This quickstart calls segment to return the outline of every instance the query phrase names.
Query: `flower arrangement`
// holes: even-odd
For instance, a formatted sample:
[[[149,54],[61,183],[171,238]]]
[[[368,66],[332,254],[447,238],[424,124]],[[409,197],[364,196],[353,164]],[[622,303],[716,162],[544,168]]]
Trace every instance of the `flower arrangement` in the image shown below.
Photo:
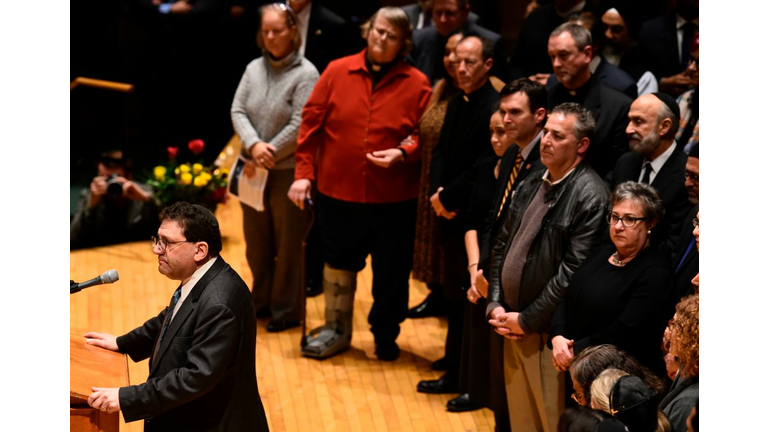
[[[200,161],[195,163],[178,163],[176,159],[179,149],[175,147],[167,147],[169,163],[156,166],[153,171],[153,178],[149,179],[146,183],[154,189],[154,197],[161,208],[179,201],[185,201],[204,206],[214,212],[218,203],[225,203],[227,195],[226,188],[227,184],[228,170],[223,168],[205,167]],[[188,142],[188,148],[194,155],[199,156],[204,148],[204,140],[196,139]]]

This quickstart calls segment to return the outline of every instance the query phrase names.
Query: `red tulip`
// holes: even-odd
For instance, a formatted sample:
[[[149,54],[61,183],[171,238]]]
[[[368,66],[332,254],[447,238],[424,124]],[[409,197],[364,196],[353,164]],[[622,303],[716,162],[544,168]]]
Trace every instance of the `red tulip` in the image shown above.
[[[167,147],[168,157],[170,161],[173,161],[176,157],[178,153],[178,148],[176,147]]]
[[[195,154],[201,154],[204,148],[204,141],[200,139],[196,139],[189,141],[188,146],[188,148]]]

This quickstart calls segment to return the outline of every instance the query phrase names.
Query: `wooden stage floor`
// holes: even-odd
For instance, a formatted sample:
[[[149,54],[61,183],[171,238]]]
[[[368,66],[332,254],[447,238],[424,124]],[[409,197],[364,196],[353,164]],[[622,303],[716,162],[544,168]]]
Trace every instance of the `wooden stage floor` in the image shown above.
[[[398,341],[402,353],[396,362],[380,362],[375,358],[373,337],[368,328],[367,315],[372,305],[370,265],[358,275],[358,289],[355,301],[353,348],[330,359],[319,361],[302,357],[299,352],[300,328],[278,333],[266,333],[266,320],[260,320],[258,326],[256,361],[259,389],[272,431],[322,430],[333,431],[492,431],[494,426],[493,413],[487,409],[466,413],[450,413],[445,410],[445,403],[455,395],[429,395],[415,392],[418,380],[438,378],[441,373],[430,370],[430,363],[442,356],[446,327],[445,319],[430,318],[404,321]],[[114,284],[93,287],[70,296],[70,326],[77,331],[102,331],[119,335],[131,330],[158,313],[166,306],[177,285],[157,272],[157,262],[148,241],[70,252],[70,280],[83,281],[110,269],[117,269],[121,279]],[[249,284],[252,276],[245,260],[245,247],[242,234],[242,213],[238,202],[234,199],[219,207],[217,213],[224,238],[222,256]],[[325,296],[321,295],[307,301],[307,327],[311,329],[322,323]],[[137,384],[144,382],[148,372],[147,361],[134,363],[129,360],[130,383]],[[427,295],[427,289],[423,283],[411,279],[410,306],[416,305]],[[125,424],[121,415],[121,431],[142,431],[142,422]]]

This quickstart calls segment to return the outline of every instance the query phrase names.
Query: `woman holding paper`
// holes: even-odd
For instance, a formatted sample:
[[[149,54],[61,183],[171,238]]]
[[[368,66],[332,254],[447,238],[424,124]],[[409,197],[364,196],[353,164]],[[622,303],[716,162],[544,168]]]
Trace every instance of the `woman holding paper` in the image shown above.
[[[246,166],[243,173],[253,181],[266,176],[263,194],[263,212],[242,202],[246,256],[253,275],[252,295],[259,317],[272,316],[266,330],[275,332],[298,326],[301,318],[301,274],[295,260],[302,255],[301,243],[309,221],[309,212],[295,207],[286,195],[293,181],[298,130],[301,120],[301,111],[319,76],[315,67],[299,53],[301,37],[296,16],[289,6],[279,3],[262,6],[260,31],[257,35],[257,43],[263,50],[263,56],[251,62],[247,67],[235,94],[231,109],[231,116],[234,128],[241,140]]]

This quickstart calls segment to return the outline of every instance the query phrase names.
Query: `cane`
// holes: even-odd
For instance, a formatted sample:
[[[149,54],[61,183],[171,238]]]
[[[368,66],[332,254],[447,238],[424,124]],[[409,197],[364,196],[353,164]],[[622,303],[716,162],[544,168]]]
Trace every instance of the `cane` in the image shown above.
[[[310,221],[302,241],[301,256],[301,278],[302,314],[302,323],[301,340],[300,345],[302,349],[307,345],[306,337],[306,303],[307,299],[306,292],[307,283],[306,266],[306,250],[307,242],[315,220],[314,202],[308,195],[305,200],[305,201],[310,213]]]

